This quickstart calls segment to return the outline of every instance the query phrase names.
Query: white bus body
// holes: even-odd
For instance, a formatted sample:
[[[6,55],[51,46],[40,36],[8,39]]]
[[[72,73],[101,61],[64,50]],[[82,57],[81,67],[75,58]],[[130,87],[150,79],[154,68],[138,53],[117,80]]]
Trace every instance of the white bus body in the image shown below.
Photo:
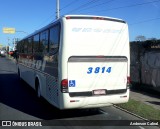
[[[20,50],[19,54],[18,63],[18,70],[19,76],[35,89],[37,92],[38,96],[42,96],[50,103],[60,109],[85,108],[91,108],[98,107],[107,106],[120,103],[124,103],[128,101],[129,97],[130,71],[130,53],[129,42],[128,27],[126,23],[122,20],[113,18],[98,16],[86,16],[73,15],[69,16],[65,16],[61,18],[56,22],[47,26],[31,35],[27,37],[19,43],[19,48],[23,42],[30,44],[29,40],[32,39],[31,42],[36,43],[36,37],[35,35],[39,34],[40,37],[42,31],[48,30],[47,33],[49,38],[52,37],[50,28],[55,25],[59,25],[59,37],[58,44],[54,44],[52,48],[57,47],[57,51],[56,54],[50,53],[49,51],[52,46],[50,44],[50,40],[48,40],[49,45],[48,51],[37,59],[37,57],[33,50],[29,55],[29,46],[27,53]],[[39,43],[41,43],[41,37],[39,38]],[[32,45],[34,50],[36,45]],[[53,34],[57,32],[54,30]],[[25,48],[26,47],[22,45]]]

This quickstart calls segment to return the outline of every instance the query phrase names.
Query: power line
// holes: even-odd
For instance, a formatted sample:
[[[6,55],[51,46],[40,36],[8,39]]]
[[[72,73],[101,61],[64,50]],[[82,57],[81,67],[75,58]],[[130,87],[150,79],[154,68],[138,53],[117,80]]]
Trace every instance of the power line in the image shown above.
[[[50,19],[56,14],[53,14],[51,15],[47,18],[40,24],[35,28],[38,28],[44,24],[45,23],[49,21],[49,19]],[[71,2],[65,6],[61,9],[59,10],[62,10],[70,6],[78,1],[79,0],[75,0]],[[51,21],[49,22],[52,22],[56,20],[56,18],[55,18]]]
[[[87,4],[91,4],[96,2],[97,1],[99,0],[93,0],[91,1],[90,1],[86,3],[71,11],[69,12],[72,12],[79,9],[79,8],[83,8],[84,7],[89,5]],[[39,25],[35,28],[38,28],[48,21],[49,19],[53,17],[53,15],[56,15],[54,14],[51,15]],[[59,10],[62,10],[70,6],[78,1],[79,0],[75,0],[71,2]],[[52,20],[51,22],[55,20],[56,19]],[[64,15],[64,14],[63,13],[63,15]]]
[[[160,20],[160,17],[155,18],[146,20],[133,23],[129,24],[130,25],[134,25],[143,23],[152,21],[156,20]]]
[[[74,11],[84,8],[85,7],[94,3],[95,3],[100,0],[92,0],[88,2],[71,11],[69,13],[73,12]],[[75,0],[71,2],[59,10],[63,10],[68,7],[77,2],[78,0]],[[52,17],[53,17],[54,14],[51,15],[50,17],[47,18],[46,20],[45,20],[39,26],[35,28],[38,28],[43,25],[45,23]],[[108,3],[115,0],[111,0],[107,2]],[[53,21],[56,19],[52,20]],[[102,2],[101,4],[103,4]],[[63,14],[64,16],[65,14]],[[105,3],[106,3],[106,2]],[[97,5],[96,6],[97,6]]]
[[[111,2],[116,1],[114,0],[108,0],[110,1],[103,2],[103,3],[92,6],[85,9],[82,10],[86,10],[99,6],[110,3]]]
[[[131,7],[145,5],[146,4],[157,3],[155,2],[160,2],[160,0],[158,0],[154,1],[148,2],[136,4],[125,6],[113,8],[105,10],[100,10],[95,12],[98,12],[109,11],[119,9]]]
[[[152,1],[143,3],[136,4],[125,6],[114,8],[109,9],[105,10],[95,11],[98,12],[107,11],[119,9],[130,7],[139,6],[143,5],[148,4],[159,2],[160,2],[160,0],[154,0],[156,1]],[[87,6],[97,2],[98,1],[100,0],[92,0],[80,6],[75,9],[70,11],[69,13],[70,13],[83,8]],[[141,23],[150,21],[160,19],[158,18],[154,18],[156,19],[152,19],[144,21],[131,24],[130,25],[138,24]],[[45,23],[52,17],[53,17],[54,14],[53,14],[45,20],[37,27],[36,28],[40,27],[41,25]],[[90,7],[91,8],[98,6],[102,6],[100,5],[107,3],[114,1],[115,0],[109,0],[111,1],[104,2],[100,4]],[[75,0],[74,2],[73,0],[73,3],[70,3],[63,7],[62,9],[64,9],[68,7],[74,3],[76,2],[79,0]],[[87,9],[89,9],[88,7]]]
[[[45,23],[49,21],[49,19],[50,19],[56,14],[53,14],[51,15],[40,24],[35,28],[38,28],[44,24]],[[53,19],[56,20],[56,19],[57,18]],[[52,21],[53,21],[53,20],[52,19]]]
[[[65,6],[59,9],[62,10],[63,10],[68,7],[77,2],[79,0],[74,0]]]
[[[68,13],[70,13],[83,8],[98,1],[100,0],[92,0],[80,6],[75,9],[74,9],[69,12]],[[67,14],[67,13],[66,13],[66,14]]]

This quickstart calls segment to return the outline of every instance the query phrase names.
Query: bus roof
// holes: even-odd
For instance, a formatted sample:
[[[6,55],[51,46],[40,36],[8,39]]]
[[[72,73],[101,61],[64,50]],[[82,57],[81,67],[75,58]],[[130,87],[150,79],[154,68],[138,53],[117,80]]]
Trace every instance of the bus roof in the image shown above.
[[[64,18],[66,18],[66,20],[73,19],[84,19],[89,20],[87,19],[93,20],[91,19],[96,20],[104,20],[111,21],[115,22],[126,23],[124,20],[116,18],[103,16],[91,15],[65,15],[61,17],[57,20],[45,26],[38,30],[37,30],[34,32],[30,34],[22,39],[23,40],[37,34],[38,33],[52,26],[60,21]]]
[[[61,18],[65,17],[67,19],[90,19],[93,20],[91,19],[98,20],[105,20],[119,22],[126,23],[124,20],[116,18],[103,16],[89,15],[66,15]]]

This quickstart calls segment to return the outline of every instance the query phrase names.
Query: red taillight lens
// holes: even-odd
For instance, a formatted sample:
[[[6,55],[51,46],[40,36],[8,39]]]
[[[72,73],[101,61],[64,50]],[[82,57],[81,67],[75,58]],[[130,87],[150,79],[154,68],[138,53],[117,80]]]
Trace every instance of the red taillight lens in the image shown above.
[[[129,75],[127,78],[127,85],[130,85],[131,81],[131,79]]]
[[[67,21],[68,20],[72,18],[69,16],[66,17]]]
[[[67,79],[63,79],[61,82],[61,92],[63,93],[67,93],[68,91],[68,80]]]
[[[61,86],[68,87],[68,81],[69,80],[65,79],[61,81]]]

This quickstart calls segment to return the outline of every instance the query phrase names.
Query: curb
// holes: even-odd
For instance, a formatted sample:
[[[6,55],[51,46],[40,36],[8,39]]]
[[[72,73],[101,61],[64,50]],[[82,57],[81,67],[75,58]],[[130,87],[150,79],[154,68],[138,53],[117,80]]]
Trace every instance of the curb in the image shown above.
[[[143,120],[149,122],[153,122],[151,121],[150,120],[138,115],[127,110],[116,105],[113,105],[114,107],[125,112],[130,114]],[[160,125],[152,125],[158,127],[160,128]]]
[[[129,111],[116,105],[113,105],[114,107],[128,113],[141,119],[145,121],[151,122],[151,121],[143,117]]]

